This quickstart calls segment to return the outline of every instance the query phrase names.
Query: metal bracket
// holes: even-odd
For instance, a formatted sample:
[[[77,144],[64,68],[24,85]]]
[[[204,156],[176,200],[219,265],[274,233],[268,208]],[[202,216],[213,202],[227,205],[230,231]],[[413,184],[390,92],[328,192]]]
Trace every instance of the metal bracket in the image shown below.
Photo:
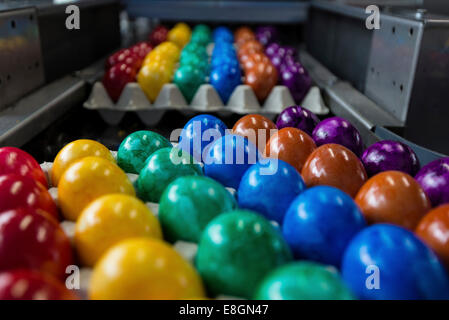
[[[39,33],[36,11],[33,7],[15,10],[0,12],[0,110],[35,89],[44,84],[44,76]]]

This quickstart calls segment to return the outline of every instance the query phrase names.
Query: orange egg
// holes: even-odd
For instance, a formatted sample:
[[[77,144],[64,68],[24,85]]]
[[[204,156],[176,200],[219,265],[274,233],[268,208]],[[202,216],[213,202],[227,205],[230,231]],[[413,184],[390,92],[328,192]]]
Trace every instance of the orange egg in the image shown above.
[[[261,115],[255,114],[249,114],[239,119],[235,124],[233,128],[233,133],[246,137],[259,148],[260,151],[263,152],[265,147],[269,140],[272,134],[276,133],[276,125],[269,119]]]
[[[359,191],[355,198],[356,202],[360,208],[368,223],[389,223],[398,225],[408,229],[414,230],[421,219],[431,208],[429,200],[417,181],[407,174],[399,171],[387,171],[377,174],[368,180]]]
[[[287,127],[280,130],[270,138],[265,148],[264,155],[270,158],[277,158],[288,163],[294,167],[300,172],[309,155],[317,148],[312,138],[298,128]]]
[[[325,144],[316,149],[308,158],[302,169],[301,174],[307,186],[310,187],[321,185],[333,186],[347,193],[352,197],[354,197],[367,179],[367,175],[362,163],[354,153],[345,147],[337,144]]]

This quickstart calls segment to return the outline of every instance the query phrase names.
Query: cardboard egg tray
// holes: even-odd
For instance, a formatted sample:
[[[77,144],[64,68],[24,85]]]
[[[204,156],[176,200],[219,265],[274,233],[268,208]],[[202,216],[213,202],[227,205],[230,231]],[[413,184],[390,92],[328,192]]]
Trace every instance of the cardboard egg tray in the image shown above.
[[[195,243],[183,241],[178,241],[173,244],[173,248],[186,260],[193,265],[196,256],[198,245]],[[92,268],[86,267],[80,267],[80,289],[75,292],[82,299],[88,299],[88,289],[89,283],[92,273]],[[49,183],[49,192],[58,207],[59,207],[58,200],[58,193],[57,188],[51,185],[50,173],[53,163],[49,162],[45,162],[40,165],[46,176]],[[70,241],[74,250],[75,222],[66,220],[63,220],[60,224]],[[157,218],[158,215],[159,207],[158,203],[147,202],[146,205]],[[134,184],[138,177],[138,174],[126,173],[131,182]],[[216,297],[216,299],[229,300],[235,300],[240,298],[221,295]],[[110,151],[115,160],[117,156],[117,151]],[[235,190],[231,188],[226,188],[235,196]],[[174,148],[177,144],[173,143]]]
[[[84,104],[85,108],[98,111],[105,122],[111,125],[117,125],[127,112],[135,112],[146,125],[152,126],[158,123],[167,110],[179,110],[187,114],[214,112],[225,115],[231,113],[242,114],[251,114],[256,113],[265,115],[271,118],[277,115],[284,109],[295,104],[289,89],[284,86],[275,86],[262,106],[258,101],[254,92],[249,85],[238,85],[231,95],[227,104],[225,106],[212,84],[201,84],[189,106],[176,84],[165,84],[153,104],[148,99],[138,83],[130,83],[126,85],[117,103],[113,102],[101,82],[96,82],[88,99]],[[303,101],[302,106],[318,114],[327,114],[330,110],[325,106],[318,87],[313,87]]]

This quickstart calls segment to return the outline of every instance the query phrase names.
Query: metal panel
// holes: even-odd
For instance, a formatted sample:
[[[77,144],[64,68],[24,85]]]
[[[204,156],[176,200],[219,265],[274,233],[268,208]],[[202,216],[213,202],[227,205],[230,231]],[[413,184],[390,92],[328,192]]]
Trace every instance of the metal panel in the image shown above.
[[[256,23],[257,22],[266,23],[298,23],[305,22],[307,18],[308,2],[300,1],[242,1],[192,0],[175,1],[171,0],[160,1],[154,0],[126,0],[127,11],[131,17],[140,17],[159,18],[165,20],[206,21]]]
[[[0,110],[24,95],[40,86],[44,83],[44,77],[38,26],[37,25],[36,11],[32,8],[22,9],[0,12]]]
[[[376,101],[380,105],[399,119],[404,122],[406,119],[412,90],[415,77],[415,71],[420,49],[423,32],[423,23],[421,22],[383,15],[381,17],[381,29],[373,31],[373,35],[368,66],[368,73],[366,79],[366,83],[365,94]]]

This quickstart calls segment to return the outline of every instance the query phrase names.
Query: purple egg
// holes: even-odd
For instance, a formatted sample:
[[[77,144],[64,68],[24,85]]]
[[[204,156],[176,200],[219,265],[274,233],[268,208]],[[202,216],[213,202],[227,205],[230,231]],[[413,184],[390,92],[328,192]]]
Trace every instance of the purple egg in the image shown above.
[[[296,64],[288,65],[282,64],[280,68],[280,83],[285,86],[288,87],[291,93],[294,100],[297,104],[300,104],[308,92],[312,85],[312,80],[306,70],[302,66],[299,62],[294,63]]]
[[[415,178],[421,186],[428,196],[431,202],[434,207],[447,203],[449,203],[449,157],[439,159],[432,162],[423,167],[418,173]]]
[[[354,152],[359,158],[363,151],[363,143],[359,131],[348,121],[342,118],[338,117],[331,117],[320,122],[315,128],[312,136],[317,146],[331,143],[338,144],[342,145]]]
[[[380,141],[372,145],[364,151],[361,159],[369,176],[373,176],[384,171],[395,170],[404,172],[414,176],[418,171],[420,167],[419,161],[414,151],[407,145],[397,141],[383,140],[385,141]]]
[[[280,45],[277,43],[273,42],[267,46],[265,50],[265,54],[270,58],[275,55],[276,55],[280,48]]]
[[[282,56],[284,58],[288,56],[290,56],[294,58],[296,58],[297,54],[297,50],[293,47],[289,46],[281,46],[279,50],[278,49],[278,54]]]
[[[256,39],[265,46],[273,42],[277,42],[279,37],[278,30],[273,26],[262,26],[257,28],[255,33],[256,35]]]
[[[277,120],[276,125],[279,130],[285,127],[294,127],[299,129],[305,132],[311,136],[315,127],[320,121],[316,115],[312,112],[300,106],[290,106],[281,112]]]

